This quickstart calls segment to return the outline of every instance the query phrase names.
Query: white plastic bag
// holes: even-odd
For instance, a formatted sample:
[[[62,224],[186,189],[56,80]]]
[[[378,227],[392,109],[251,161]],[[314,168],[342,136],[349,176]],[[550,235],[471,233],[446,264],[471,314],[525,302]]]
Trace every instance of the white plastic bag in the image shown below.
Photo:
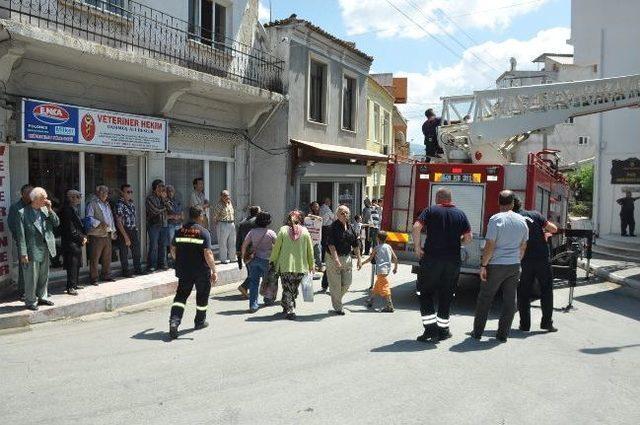
[[[314,302],[313,274],[312,273],[307,273],[303,278],[301,284],[302,293],[304,302]]]

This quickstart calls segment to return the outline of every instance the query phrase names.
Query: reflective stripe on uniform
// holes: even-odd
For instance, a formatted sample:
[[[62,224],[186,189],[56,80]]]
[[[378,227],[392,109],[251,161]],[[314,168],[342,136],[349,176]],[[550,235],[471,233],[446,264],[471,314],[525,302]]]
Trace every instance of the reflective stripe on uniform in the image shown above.
[[[449,327],[449,322],[451,322],[447,319],[443,319],[438,317],[437,320],[437,325],[440,327],[445,328]]]
[[[184,303],[174,302],[172,305],[172,307],[178,307],[184,309],[186,308],[186,305]]]
[[[436,315],[437,314],[431,314],[433,315],[422,316],[422,320],[423,324],[427,324],[425,325],[436,323],[437,320]]]
[[[202,245],[205,241],[202,239],[183,237],[176,237],[175,240],[176,243],[188,243]]]
[[[196,310],[202,311],[206,311],[208,308],[208,306],[196,306]]]

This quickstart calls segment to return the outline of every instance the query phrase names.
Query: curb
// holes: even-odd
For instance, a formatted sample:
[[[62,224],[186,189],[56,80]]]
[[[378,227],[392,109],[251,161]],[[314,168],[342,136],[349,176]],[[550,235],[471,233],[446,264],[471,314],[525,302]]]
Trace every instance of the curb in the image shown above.
[[[594,267],[592,264],[590,267],[590,272],[599,277],[606,280],[614,283],[632,288],[636,290],[640,290],[640,280],[630,278],[616,274],[616,272],[607,271],[600,267]],[[579,261],[578,266],[584,270],[586,270],[586,261]]]
[[[175,293],[177,285],[177,278],[173,275],[173,271],[158,274],[142,276],[141,282],[136,283],[138,287],[129,291],[102,295],[98,293],[93,297],[75,302],[43,308],[33,312],[21,308],[21,303],[13,303],[7,308],[18,311],[4,314],[0,314],[0,330],[7,329],[25,327],[35,324],[90,315],[98,313],[112,312],[122,308],[136,305],[171,296]],[[231,285],[240,282],[246,278],[246,269],[240,270],[236,267],[229,267],[218,272],[219,283],[215,288]],[[122,285],[127,284],[127,278],[116,282]]]

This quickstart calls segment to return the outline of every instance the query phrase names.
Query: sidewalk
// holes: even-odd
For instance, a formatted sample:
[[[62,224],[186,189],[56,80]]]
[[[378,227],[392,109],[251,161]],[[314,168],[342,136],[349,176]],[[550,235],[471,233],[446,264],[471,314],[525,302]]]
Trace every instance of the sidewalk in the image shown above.
[[[97,286],[87,286],[79,291],[79,296],[71,296],[62,291],[54,291],[50,298],[56,305],[49,307],[41,305],[38,311],[34,312],[24,309],[24,302],[14,301],[0,304],[0,329],[4,329],[28,326],[32,324],[105,312],[109,312],[124,307],[147,302],[156,299],[173,295],[177,285],[175,270],[170,270],[131,278],[119,279],[115,282],[101,284]],[[218,276],[218,282],[216,286],[227,285],[238,283],[246,278],[246,267],[239,271],[237,263],[226,264],[217,264]]]
[[[590,263],[591,272],[597,276],[608,281],[629,287],[640,291],[640,262],[621,261],[617,260],[592,259]],[[586,261],[579,261],[579,267],[586,270]]]

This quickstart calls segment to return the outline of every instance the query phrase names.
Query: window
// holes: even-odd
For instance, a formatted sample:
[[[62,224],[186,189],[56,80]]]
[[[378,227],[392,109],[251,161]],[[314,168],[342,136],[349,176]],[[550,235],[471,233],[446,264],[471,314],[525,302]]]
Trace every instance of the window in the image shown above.
[[[165,158],[165,179],[167,184],[174,186],[176,193],[176,197],[182,202],[183,208],[187,209],[190,205],[191,201],[191,196],[193,192],[193,180],[196,178],[204,178],[204,162],[201,160],[174,158]]]
[[[589,143],[589,137],[587,136],[579,136],[578,139],[578,146],[587,146]]]
[[[83,0],[84,3],[94,7],[102,11],[114,13],[121,15],[124,15],[125,9],[125,0]]]
[[[374,132],[373,130],[374,138],[374,142],[379,144],[381,140],[380,135],[380,107],[378,104],[374,104],[374,113],[373,111],[374,117]]]
[[[214,28],[215,42],[222,43],[223,47],[226,40],[227,30],[227,8],[217,3],[216,2],[214,10],[215,12],[214,24]]]
[[[310,61],[309,81],[309,119],[319,123],[326,123],[326,88],[327,66],[326,64],[313,60]]]
[[[564,122],[567,124],[573,124],[574,122],[574,117],[570,117]]]
[[[356,94],[356,79],[351,77],[343,76],[343,84],[342,107],[342,128],[346,130],[355,131]]]
[[[389,149],[391,140],[391,117],[389,113],[385,111],[384,114],[382,129],[383,133],[382,138],[383,136],[383,146],[387,148],[388,151]]]
[[[189,0],[188,5],[189,30],[190,38],[195,39],[204,44],[210,45],[214,44],[214,47],[221,50],[226,48],[226,42],[228,30],[228,24],[227,20],[228,12],[228,8],[218,3],[207,0]]]

